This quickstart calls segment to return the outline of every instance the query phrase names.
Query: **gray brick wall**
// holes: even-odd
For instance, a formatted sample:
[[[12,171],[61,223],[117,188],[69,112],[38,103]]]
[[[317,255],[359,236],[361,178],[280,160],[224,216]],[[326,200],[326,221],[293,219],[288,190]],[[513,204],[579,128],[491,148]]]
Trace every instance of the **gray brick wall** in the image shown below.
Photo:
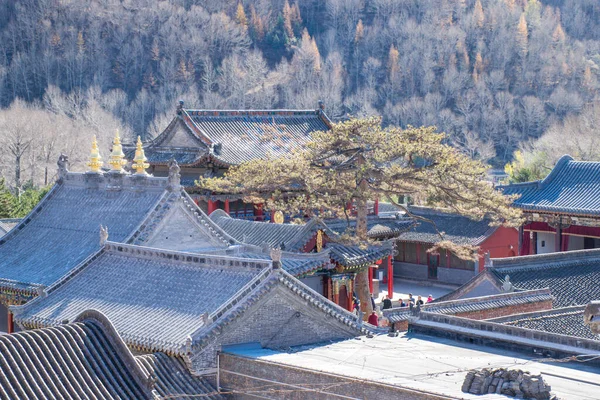
[[[472,270],[464,270],[449,268],[442,268],[438,267],[438,281],[440,282],[458,284],[463,284],[473,278],[477,274]]]
[[[371,399],[433,400],[451,399],[446,396],[365,380],[324,373],[308,369],[289,366],[283,364],[251,359],[223,353],[220,356],[220,386],[226,391],[234,391],[230,398],[237,399],[287,399],[306,400]]]
[[[216,353],[225,345],[249,343],[259,343],[264,348],[280,349],[293,346],[345,339],[357,336],[360,333],[311,305],[282,285],[277,285],[266,296],[255,304],[240,317],[231,324],[225,327],[221,333],[209,344],[198,353],[193,353],[191,358],[193,369],[200,373],[203,369],[216,367]]]

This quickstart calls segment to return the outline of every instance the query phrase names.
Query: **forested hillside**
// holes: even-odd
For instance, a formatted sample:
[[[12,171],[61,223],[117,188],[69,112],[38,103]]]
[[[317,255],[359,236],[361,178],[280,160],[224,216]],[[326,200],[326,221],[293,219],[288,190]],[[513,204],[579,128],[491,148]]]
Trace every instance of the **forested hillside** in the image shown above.
[[[35,103],[54,115],[47,118],[76,121],[75,131],[98,133],[114,127],[147,137],[161,130],[173,114],[178,99],[184,99],[188,107],[230,109],[269,108],[316,108],[319,98],[325,102],[328,114],[337,120],[349,115],[382,114],[386,123],[398,125],[435,125],[468,153],[501,166],[510,160],[519,143],[540,136],[548,126],[578,112],[598,97],[598,78],[600,62],[600,2],[596,0],[235,0],[0,0],[0,106],[9,109],[0,120],[9,121],[12,109]],[[33,169],[27,179],[41,182],[47,165],[54,165],[56,152],[73,138],[64,138],[50,148],[43,143],[25,149],[20,160]],[[4,157],[1,172],[11,177],[15,154],[10,162]],[[38,142],[61,133],[37,136]],[[27,144],[28,137],[18,137],[18,143]],[[5,135],[4,141],[15,142],[14,136]],[[19,98],[26,103],[12,104]],[[87,138],[82,151],[87,151]]]

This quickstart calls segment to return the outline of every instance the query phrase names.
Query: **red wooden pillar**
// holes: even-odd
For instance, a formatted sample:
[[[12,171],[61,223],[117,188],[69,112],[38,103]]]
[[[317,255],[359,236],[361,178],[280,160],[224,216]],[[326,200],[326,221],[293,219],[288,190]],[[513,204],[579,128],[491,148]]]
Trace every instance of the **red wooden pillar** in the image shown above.
[[[387,275],[388,295],[389,299],[393,299],[393,270],[392,255],[388,256],[388,267]]]
[[[377,217],[379,213],[379,201],[377,197],[374,202],[374,213]]]
[[[13,315],[10,311],[7,312],[8,318],[7,329],[9,334],[14,332],[14,328]]]
[[[347,299],[348,297],[347,304],[347,309],[349,312],[353,312],[354,308],[352,291],[348,291],[347,294]]]
[[[373,269],[370,265],[368,268],[368,276],[369,290],[370,294],[373,294]]]
[[[338,305],[340,304],[339,301],[339,290],[334,289],[333,294],[333,302]]]
[[[208,215],[209,215],[216,210],[216,202],[212,200],[209,199],[208,202]]]
[[[263,221],[264,220],[263,205],[262,203],[260,204],[255,205],[255,220],[259,221]]]
[[[229,199],[227,199],[225,200],[224,211],[229,215],[230,213],[230,203]]]

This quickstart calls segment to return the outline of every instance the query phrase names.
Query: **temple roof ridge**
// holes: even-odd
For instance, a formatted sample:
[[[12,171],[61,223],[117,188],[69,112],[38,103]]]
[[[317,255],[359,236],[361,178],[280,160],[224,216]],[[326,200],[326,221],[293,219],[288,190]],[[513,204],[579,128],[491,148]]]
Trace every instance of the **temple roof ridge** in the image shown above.
[[[362,334],[375,333],[376,328],[366,323],[359,322],[355,314],[330,301],[281,268],[264,271],[260,278],[255,280],[254,284],[246,288],[243,302],[233,297],[221,307],[222,312],[209,324],[201,327],[191,335],[193,349],[197,350],[202,348],[210,342],[210,338],[216,336],[227,326],[233,322],[249,308],[269,293],[272,288],[280,283],[292,292],[307,301],[307,305],[318,308],[349,327],[356,330]]]
[[[574,250],[566,252],[557,252],[542,254],[527,255],[492,259],[493,265],[490,269],[501,271],[515,269],[520,269],[551,268],[548,262],[559,263],[558,265],[568,265],[588,262],[592,260],[600,260],[600,248],[594,249]]]

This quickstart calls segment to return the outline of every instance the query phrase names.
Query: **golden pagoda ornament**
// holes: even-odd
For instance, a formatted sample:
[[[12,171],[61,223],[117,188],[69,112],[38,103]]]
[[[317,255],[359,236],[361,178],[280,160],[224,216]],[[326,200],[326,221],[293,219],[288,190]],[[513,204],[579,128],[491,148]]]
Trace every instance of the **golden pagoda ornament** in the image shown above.
[[[127,162],[125,159],[125,155],[122,150],[121,140],[120,137],[119,132],[117,129],[115,136],[109,162],[112,171],[121,173],[124,172],[123,167]]]
[[[94,173],[100,173],[100,169],[104,163],[103,164],[102,158],[100,155],[96,137],[94,134],[92,142],[92,146],[90,154],[90,160],[86,165],[90,168],[89,172]]]
[[[143,149],[142,142],[140,136],[138,136],[136,147],[135,156],[133,160],[132,168],[136,171],[135,174],[138,175],[149,175],[146,171],[150,164],[146,162],[147,158],[145,157],[145,153]]]

